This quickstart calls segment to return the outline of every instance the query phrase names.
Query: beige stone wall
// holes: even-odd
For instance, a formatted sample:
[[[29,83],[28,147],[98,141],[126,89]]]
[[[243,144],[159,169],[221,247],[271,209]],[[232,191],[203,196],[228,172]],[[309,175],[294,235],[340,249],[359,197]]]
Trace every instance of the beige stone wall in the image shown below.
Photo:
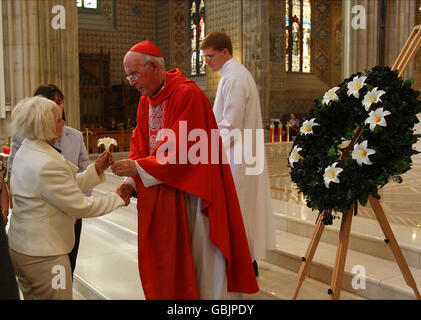
[[[79,30],[79,51],[83,53],[100,53],[101,49],[106,53],[110,52],[110,85],[119,84],[124,80],[124,74],[123,59],[126,52],[135,44],[141,41],[148,39],[153,42],[156,40],[156,5],[159,9],[159,3],[162,1],[146,0],[141,1],[135,0],[118,0],[116,3],[116,31],[111,31]]]

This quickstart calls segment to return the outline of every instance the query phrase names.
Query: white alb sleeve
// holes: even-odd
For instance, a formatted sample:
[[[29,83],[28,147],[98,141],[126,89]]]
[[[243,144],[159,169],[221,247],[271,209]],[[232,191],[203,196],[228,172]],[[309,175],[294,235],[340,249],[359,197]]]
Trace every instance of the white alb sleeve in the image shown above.
[[[161,181],[155,178],[148,173],[135,161],[139,177],[140,177],[145,187],[150,187],[155,186],[162,183]],[[126,177],[124,181],[124,183],[130,183],[134,189],[135,190],[136,190],[136,186],[134,181],[132,177]]]

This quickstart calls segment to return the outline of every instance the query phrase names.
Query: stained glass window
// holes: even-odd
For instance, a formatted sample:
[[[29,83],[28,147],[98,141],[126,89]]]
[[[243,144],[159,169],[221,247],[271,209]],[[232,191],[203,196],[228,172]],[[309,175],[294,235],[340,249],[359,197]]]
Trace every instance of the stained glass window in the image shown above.
[[[205,74],[205,60],[199,48],[201,42],[205,36],[205,7],[204,0],[191,0],[190,3],[189,14],[190,28],[189,32],[190,46],[190,75],[200,75]]]
[[[295,72],[302,72],[307,73],[311,72],[311,0],[285,0],[286,5],[285,20],[286,49],[285,58],[286,71]]]

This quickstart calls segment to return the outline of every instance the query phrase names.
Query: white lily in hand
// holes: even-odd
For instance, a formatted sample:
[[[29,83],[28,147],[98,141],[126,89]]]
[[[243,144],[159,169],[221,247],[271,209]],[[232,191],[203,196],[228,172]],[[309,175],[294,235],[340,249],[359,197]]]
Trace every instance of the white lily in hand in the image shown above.
[[[291,152],[289,158],[289,163],[291,167],[294,167],[294,163],[299,161],[302,157],[303,156],[299,155],[299,151],[300,151],[303,149],[298,146],[295,146]]]
[[[118,145],[116,140],[112,138],[108,137],[104,138],[100,138],[98,141],[98,147],[100,147],[100,145],[104,145],[106,151],[108,152],[110,148],[111,145],[117,146]]]
[[[365,95],[363,100],[362,103],[368,113],[371,104],[381,102],[383,101],[379,98],[386,93],[385,91],[381,90],[376,90],[378,89],[377,87],[373,89]]]
[[[319,124],[315,122],[314,123],[315,119],[314,117],[313,119],[304,121],[300,129],[300,132],[306,135],[309,134],[313,134],[313,126],[319,126]]]
[[[375,126],[377,125],[385,127],[387,126],[387,121],[386,123],[385,116],[392,114],[388,111],[383,111],[383,108],[379,108],[374,111],[369,112],[369,117],[366,119],[364,123],[370,125],[370,131],[374,131]]]
[[[347,86],[348,88],[348,90],[347,95],[350,96],[351,94],[354,95],[355,98],[359,98],[359,91],[362,87],[366,85],[365,80],[368,78],[365,76],[360,76],[362,77],[355,76],[352,81],[349,82]]]
[[[338,102],[339,100],[339,98],[336,92],[339,88],[340,87],[335,87],[329,90],[324,94],[322,103],[327,105],[331,102],[330,101]]]
[[[355,144],[352,154],[352,159],[356,160],[359,166],[362,166],[363,163],[367,165],[371,165],[372,163],[368,157],[368,156],[376,153],[374,149],[369,149],[367,145],[369,141],[365,140],[360,144]]]
[[[325,167],[325,172],[323,178],[324,176],[324,181],[326,188],[329,188],[329,184],[332,182],[336,183],[340,183],[340,181],[338,177],[339,175],[343,170],[342,168],[336,168],[336,164],[337,166],[338,162],[336,162],[326,168]]]

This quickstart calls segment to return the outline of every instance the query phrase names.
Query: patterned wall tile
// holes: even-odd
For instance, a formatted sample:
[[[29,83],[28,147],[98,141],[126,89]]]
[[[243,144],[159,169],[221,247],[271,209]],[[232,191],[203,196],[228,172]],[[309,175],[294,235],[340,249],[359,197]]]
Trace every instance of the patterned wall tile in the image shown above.
[[[206,0],[206,12],[207,22],[206,33],[209,33],[213,31],[221,31],[223,28],[231,38],[233,46],[233,55],[242,63],[242,52],[243,48],[242,43],[242,28],[241,23],[242,19],[241,8],[241,0],[224,1],[218,0]],[[211,101],[215,98],[217,86],[220,78],[220,74],[213,72],[207,67],[206,84],[206,92]]]
[[[321,27],[317,32],[316,34],[318,38],[322,41],[324,41],[329,35],[329,33],[325,28]]]
[[[316,4],[316,7],[318,11],[321,15],[325,14],[329,9],[329,6],[325,1],[321,1]]]
[[[160,49],[163,54],[166,64],[167,70],[172,68],[170,56],[170,44],[169,37],[170,33],[169,4],[170,0],[160,0],[156,5],[156,44]]]
[[[320,67],[324,67],[328,62],[329,60],[326,56],[325,54],[322,54],[318,56],[315,61],[316,61],[316,62]]]
[[[335,86],[343,81],[343,72],[342,68],[343,60],[343,51],[342,26],[343,22],[342,15],[342,2],[337,0],[331,3],[332,13],[332,19],[330,28],[331,46],[331,58],[330,65],[331,63],[330,76],[330,87]]]
[[[123,59],[125,54],[130,47],[138,42],[148,39],[155,42],[155,0],[145,0],[141,1],[135,0],[125,0],[123,1],[116,1],[116,31],[96,31],[79,29],[79,51],[83,53],[100,53],[101,49],[106,53],[110,52],[110,85],[120,84],[124,77]]]
[[[179,68],[186,76],[187,68],[187,51],[186,49],[188,41],[187,33],[188,19],[188,0],[170,0],[170,8],[171,30],[172,35],[170,41],[171,53],[171,68]]]
[[[328,64],[330,53],[330,38],[328,37],[331,26],[331,11],[330,7],[326,1],[322,0],[316,0],[312,1],[313,7],[313,23],[314,33],[317,37],[313,37],[313,57],[316,59],[313,65],[313,71],[319,78],[327,83],[331,82],[330,81],[330,77],[329,70],[330,65]]]

